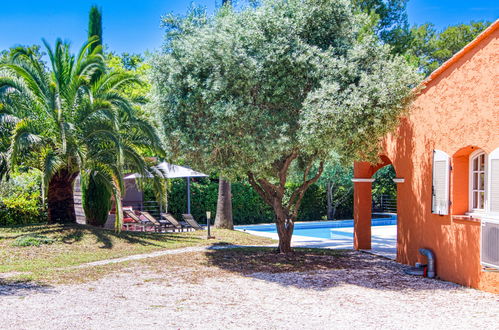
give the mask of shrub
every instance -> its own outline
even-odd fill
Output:
[[[23,225],[47,222],[47,214],[42,204],[40,187],[41,177],[39,172],[34,171],[23,173],[14,173],[9,181],[0,183],[0,225]]]
[[[104,183],[99,181],[93,172],[90,173],[87,183],[86,180],[81,180],[82,198],[82,202],[86,218],[87,224],[102,227],[106,223],[108,214],[111,209],[112,205],[111,199],[112,193]]]
[[[51,244],[55,242],[55,239],[54,239],[41,235],[29,234],[31,235],[27,235],[16,238],[11,244],[13,246],[23,247],[32,246],[40,246],[44,244]]]

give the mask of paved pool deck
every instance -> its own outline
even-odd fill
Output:
[[[292,242],[292,247],[310,247],[317,248],[340,249],[353,249],[353,227],[346,227],[344,228],[335,228],[330,231],[334,234],[333,239],[324,239],[297,235],[293,235]],[[388,225],[386,226],[371,226],[372,248],[373,249],[365,251],[394,260],[396,259],[397,229],[397,225]],[[235,229],[255,235],[274,239],[278,239],[277,233],[248,230]]]

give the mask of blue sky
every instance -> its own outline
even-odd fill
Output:
[[[46,0],[42,1],[28,0],[18,0],[16,1],[2,1],[0,12],[0,50],[8,48],[18,44],[28,45],[41,43],[41,38],[46,38],[51,44],[58,36],[71,41],[74,45],[79,47],[86,38],[88,10],[93,3],[98,5],[103,9],[104,41],[109,50],[119,52],[140,52],[157,49],[161,46],[163,33],[160,27],[160,17],[168,12],[184,13],[192,1],[188,0],[114,0]],[[410,0],[408,6],[409,20],[411,24],[421,24],[427,22],[432,22],[439,28],[458,23],[484,19],[493,21],[499,17],[499,1],[495,0]],[[196,0],[195,2],[212,10],[221,4],[221,0]]]

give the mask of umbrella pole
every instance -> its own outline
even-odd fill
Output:
[[[186,178],[187,184],[187,214],[191,214],[191,200],[190,183],[190,177],[188,177]]]

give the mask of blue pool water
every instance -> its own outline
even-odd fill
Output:
[[[353,220],[341,220],[339,221],[327,221],[307,222],[295,223],[294,235],[328,239],[346,237],[352,237],[352,232],[337,230],[334,229],[347,228],[353,228]],[[235,226],[235,229],[242,230],[247,230],[271,233],[277,233],[275,224],[263,224],[261,225],[257,225]],[[396,225],[397,221],[397,217],[396,214],[383,214],[387,217],[379,218],[372,218],[372,226],[379,226]]]

